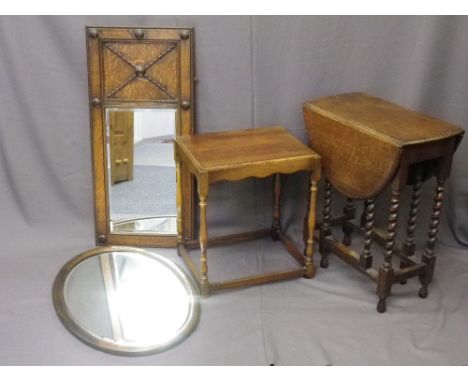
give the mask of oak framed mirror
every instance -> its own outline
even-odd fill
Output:
[[[192,177],[182,167],[180,177],[183,187],[181,211],[177,211],[176,194],[176,169],[173,150],[173,136],[193,134],[194,128],[194,99],[193,28],[151,28],[87,27],[86,31],[88,62],[90,112],[94,189],[96,241],[98,245],[120,244],[124,245],[176,247],[177,225],[181,225],[183,236],[188,239],[193,239],[194,197]]]

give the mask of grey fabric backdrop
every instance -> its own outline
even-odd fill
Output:
[[[466,127],[468,123],[468,17],[376,16],[314,16],[310,17],[186,16],[70,16],[66,17],[0,17],[0,235],[2,244],[0,274],[0,364],[272,364],[467,364],[468,341],[467,319],[468,259],[464,244],[468,244],[468,169],[466,162],[468,139],[463,141],[454,160],[439,248],[439,263],[428,301],[416,298],[417,286],[396,289],[396,297],[389,300],[389,312],[382,316],[376,316],[374,287],[336,260],[327,271],[319,270],[314,281],[296,280],[215,295],[203,302],[203,313],[199,328],[185,343],[163,354],[131,360],[99,353],[78,342],[65,331],[54,314],[49,292],[56,273],[65,262],[78,253],[94,246],[94,232],[84,25],[121,26],[195,26],[196,35],[196,61],[198,82],[196,96],[196,128],[198,133],[281,124],[306,143],[301,107],[305,99],[349,91],[364,91]],[[210,194],[208,213],[210,234],[238,231],[268,225],[271,212],[271,179],[252,179],[238,183],[220,183]],[[302,174],[287,177],[284,196],[285,226],[300,244],[302,216],[304,212],[306,180]],[[228,248],[225,252],[241,248],[254,253],[254,268],[266,265],[273,250],[262,241],[252,246]],[[226,278],[250,264],[232,256],[222,268]],[[177,261],[173,250],[158,250]],[[423,204],[430,204],[430,192]],[[336,206],[343,201],[337,196]]]

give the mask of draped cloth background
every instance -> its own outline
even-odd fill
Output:
[[[85,35],[84,26],[194,26],[197,83],[196,97],[196,129],[198,133],[281,124],[306,143],[301,106],[306,99],[350,91],[364,91],[467,128],[468,122],[468,17],[427,16],[221,16],[82,16],[24,17],[0,16],[0,212],[0,364],[285,364],[468,364],[468,250],[468,167],[466,163],[468,139],[463,140],[454,159],[438,250],[437,272],[427,300],[418,300],[416,280],[403,287],[396,286],[385,316],[376,314],[374,286],[334,257],[329,270],[318,270],[315,280],[295,280],[219,294],[203,301],[201,323],[193,335],[179,346],[162,354],[133,359],[102,354],[78,342],[62,327],[54,313],[50,295],[52,282],[60,267],[73,256],[94,246],[94,228]],[[255,229],[271,223],[271,179],[251,179],[237,183],[222,183],[213,187],[208,205],[209,234]],[[286,177],[284,193],[284,224],[300,245],[302,216],[305,211],[306,177],[300,174]],[[262,242],[249,246],[224,249],[221,253],[235,252],[217,276],[230,277],[253,262],[253,267],[264,267],[275,250]],[[157,250],[178,262],[175,250]],[[431,186],[422,206],[430,207],[432,192]],[[389,201],[382,199],[379,209],[385,211]],[[421,239],[425,234],[427,221],[422,220]],[[334,202],[339,211],[342,198],[337,195]]]

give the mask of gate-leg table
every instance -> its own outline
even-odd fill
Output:
[[[262,128],[195,135],[179,136],[174,141],[176,165],[177,186],[178,232],[178,252],[182,257],[200,287],[202,296],[208,296],[211,291],[248,286],[303,276],[310,279],[314,276],[313,251],[313,235],[315,224],[315,216],[317,185],[320,175],[320,156],[293,136],[284,128],[275,126]],[[206,211],[210,184],[220,181],[237,181],[250,177],[265,177],[275,175],[273,221],[272,228],[208,239]],[[208,272],[208,247],[261,238],[269,235],[274,240],[280,240],[288,251],[301,266],[290,270],[275,272],[214,283],[209,283]],[[304,254],[296,248],[293,242],[281,228],[280,204],[281,186],[280,174],[289,174],[300,171],[310,171],[310,200],[307,213],[308,229]],[[197,178],[200,214],[199,242],[190,241],[183,238],[182,193],[181,170],[182,166]],[[187,249],[200,247],[200,271],[188,255]]]
[[[421,283],[419,295],[422,299],[428,296],[427,288],[433,277],[436,257],[434,251],[440,218],[445,180],[449,177],[453,154],[465,132],[459,127],[363,93],[349,93],[317,99],[304,104],[304,118],[308,130],[310,146],[321,155],[325,180],[323,219],[319,236],[319,248],[322,255],[321,266],[326,268],[328,264],[328,252],[333,253],[377,283],[378,312],[386,311],[386,298],[390,295],[392,284],[399,282],[404,284],[408,278],[418,276]],[[415,229],[422,183],[432,177],[437,178],[426,248],[419,257],[416,252],[415,245]],[[400,245],[396,239],[401,193],[406,185],[412,185],[412,191],[409,216],[407,220],[406,237]],[[391,186],[391,194],[386,231],[374,227],[375,199],[386,186]],[[342,218],[331,218],[331,205],[333,187],[347,198]],[[384,246],[384,262],[378,267],[372,267],[373,261],[371,246],[373,240]],[[352,230],[364,233],[364,247],[359,253],[350,248]],[[364,200],[364,211],[358,224],[353,223],[355,211],[352,203],[354,199]],[[342,242],[333,237],[331,228],[334,223],[341,225],[344,235]],[[392,258],[395,254],[400,260],[400,269],[393,269]]]

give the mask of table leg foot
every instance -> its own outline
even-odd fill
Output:
[[[208,281],[202,280],[201,283],[200,288],[201,292],[201,296],[204,298],[206,298],[210,296],[210,290]]]
[[[384,298],[379,298],[378,304],[377,304],[376,308],[377,312],[382,313],[384,313],[386,310],[386,299]]]
[[[328,255],[326,255],[322,254],[322,257],[320,261],[320,267],[325,269],[328,268],[329,264],[328,257]]]
[[[424,299],[428,297],[428,290],[427,285],[423,285],[420,289],[418,293],[418,296],[423,299]]]
[[[273,228],[271,232],[270,236],[273,241],[277,241],[279,240],[279,236],[278,231],[277,231]]]
[[[315,275],[315,268],[313,264],[313,263],[306,265],[306,272],[304,276],[304,278],[308,279],[312,279]]]

